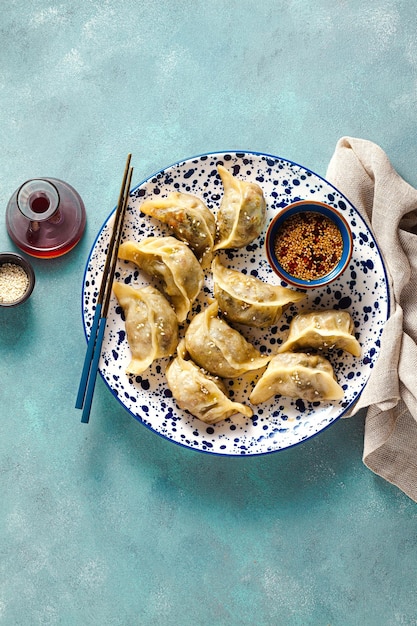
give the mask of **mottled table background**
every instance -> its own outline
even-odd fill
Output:
[[[87,207],[88,225],[82,242],[67,256],[53,261],[34,260],[37,284],[31,300],[20,309],[0,310],[0,625],[201,626],[350,626],[413,625],[417,623],[417,506],[401,492],[372,474],[362,463],[364,415],[340,421],[314,439],[288,451],[257,458],[218,458],[181,448],[148,431],[126,413],[99,378],[89,426],[82,425],[74,404],[85,348],[80,301],[84,265],[99,228],[117,201],[121,172],[128,151],[134,152],[134,184],[170,163],[202,152],[244,149],[271,153],[298,162],[323,176],[339,136],[363,137],[382,145],[402,177],[417,187],[417,6],[413,0],[318,0],[254,1],[106,0],[3,0],[0,30],[0,201],[3,216],[9,196],[27,178],[46,175],[65,179],[81,193]],[[3,221],[0,231],[0,250],[13,249]]]

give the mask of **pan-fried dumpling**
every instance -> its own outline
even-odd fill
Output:
[[[294,290],[277,285],[271,285],[253,276],[247,275],[233,269],[229,269],[222,265],[218,258],[214,258],[212,266],[214,285],[214,294],[222,313],[229,321],[259,328],[265,328],[276,323],[285,309],[292,303],[298,302],[305,298],[305,294]]]
[[[212,374],[225,378],[234,378],[240,376],[246,372],[259,369],[267,365],[271,357],[263,355],[236,330],[232,328],[223,320],[217,317],[218,305],[215,301],[192,319],[185,335],[185,345],[192,359],[201,367]]]
[[[192,304],[200,292],[203,285],[204,275],[200,265],[194,254],[186,244],[173,237],[148,237],[138,243],[131,241],[124,242],[119,248],[119,258],[133,262],[147,273],[161,281],[161,287],[172,303],[180,323],[185,320],[191,308]]]
[[[255,405],[264,402],[277,395],[314,402],[337,400],[341,400],[344,395],[343,389],[336,381],[332,367],[329,361],[320,355],[288,352],[273,356],[266,370],[258,381],[249,397],[250,402]]]
[[[230,248],[242,248],[259,236],[264,226],[266,217],[266,204],[262,189],[256,183],[240,180],[235,177],[226,169],[222,165],[218,165],[218,171],[223,184],[224,193],[217,216],[217,232],[214,250]]]
[[[287,339],[280,347],[278,352],[301,350],[307,348],[318,350],[334,350],[340,349],[350,353],[358,358],[361,354],[361,347],[359,343],[352,333],[354,326],[353,321],[348,311],[330,310],[301,313],[294,317],[290,324],[289,334]]]
[[[178,406],[182,409],[187,411],[205,423],[214,424],[235,414],[240,413],[249,418],[253,415],[252,408],[233,401],[227,397],[224,382],[205,373],[191,360],[187,356],[184,341],[181,341],[178,347],[177,355],[169,365],[166,370],[167,383]]]
[[[153,287],[149,286],[138,289],[119,282],[114,282],[113,289],[119,303],[123,309],[125,316],[125,323],[128,342],[132,354],[132,358],[126,369],[128,373],[138,375],[145,371],[155,359],[170,356],[175,352],[178,342],[178,322],[174,311],[164,295]]]
[[[156,196],[144,202],[139,208],[142,212],[153,217],[169,226],[175,236],[181,240],[187,242],[199,260],[203,268],[209,267],[211,261],[216,229],[216,224],[214,215],[200,199],[193,195],[180,192],[172,192],[166,197]]]

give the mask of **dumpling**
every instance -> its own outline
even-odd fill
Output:
[[[163,294],[153,287],[149,286],[137,289],[120,282],[114,282],[113,291],[124,312],[127,338],[132,355],[132,359],[126,369],[128,373],[138,375],[145,371],[155,359],[170,356],[174,353],[178,344],[178,322],[174,311]]]
[[[266,370],[258,381],[249,397],[250,402],[256,405],[266,401],[276,395],[306,400],[312,402],[339,400],[343,399],[344,393],[342,387],[336,381],[332,366],[328,360],[317,354],[309,354],[287,352],[273,356]]]
[[[218,422],[238,413],[250,418],[254,414],[251,408],[240,403],[233,401],[227,397],[224,383],[203,372],[197,365],[187,358],[185,344],[182,340],[178,347],[177,355],[166,369],[166,375],[168,386],[178,406],[209,425]]]
[[[177,238],[188,243],[200,262],[203,268],[209,267],[211,261],[216,229],[216,224],[214,215],[200,199],[190,194],[179,192],[172,192],[166,197],[156,196],[144,202],[139,208],[142,212],[153,217],[162,222],[167,224]]]
[[[212,265],[214,288],[214,295],[221,311],[228,321],[235,322],[249,326],[260,328],[268,327],[276,323],[285,309],[292,303],[298,302],[305,298],[305,294],[291,289],[276,285],[270,285],[255,277],[243,274],[237,270],[229,269],[222,265],[218,258],[214,258]]]
[[[295,316],[291,322],[287,340],[279,347],[278,352],[293,351],[308,348],[319,350],[329,350],[340,349],[350,353],[358,358],[361,354],[361,347],[359,343],[352,333],[354,326],[353,321],[348,311],[329,310],[305,313],[301,313]]]
[[[264,226],[266,218],[266,204],[262,189],[256,183],[240,180],[235,177],[226,169],[222,165],[218,165],[218,171],[224,187],[224,193],[217,216],[217,232],[214,250],[230,248],[242,248],[259,236]]]
[[[215,301],[203,311],[195,316],[191,321],[185,335],[185,345],[192,359],[201,367],[212,374],[225,378],[235,378],[249,371],[256,370],[266,366],[271,357],[263,355],[236,330],[232,328],[223,320],[217,317],[218,305]]]
[[[194,301],[200,292],[203,285],[204,277],[203,271],[196,257],[187,245],[173,237],[148,237],[138,243],[131,241],[124,242],[119,248],[119,258],[133,262],[147,273],[161,281],[161,288],[171,301],[176,312],[178,321],[182,323],[186,318]]]

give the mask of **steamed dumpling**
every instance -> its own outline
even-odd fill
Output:
[[[170,356],[175,352],[178,342],[178,323],[175,313],[163,294],[153,287],[149,286],[137,289],[123,283],[114,282],[113,290],[119,303],[124,310],[126,331],[128,342],[132,354],[132,358],[126,369],[128,373],[138,375],[145,371],[155,359]]]
[[[203,372],[197,365],[187,358],[184,341],[181,341],[178,347],[177,355],[169,365],[166,370],[167,383],[178,406],[209,425],[218,422],[238,413],[250,418],[253,413],[251,408],[229,399],[226,394],[226,390],[223,382]]]
[[[334,350],[340,349],[350,353],[358,358],[361,354],[361,346],[353,334],[354,325],[351,316],[347,311],[331,310],[317,311],[307,313],[301,313],[295,316],[291,322],[287,340],[280,347],[278,352],[302,350],[308,348],[319,350]]]
[[[259,328],[267,327],[276,323],[285,309],[292,303],[298,302],[305,298],[305,294],[281,286],[268,284],[257,278],[223,266],[217,257],[212,262],[212,268],[214,284],[214,295],[224,316],[229,321]]]
[[[343,389],[336,381],[332,366],[328,360],[319,355],[286,352],[277,355],[272,358],[266,370],[258,381],[249,397],[250,402],[256,405],[266,401],[277,395],[314,402],[337,400],[341,400],[344,395]]]
[[[204,277],[200,264],[193,253],[187,245],[173,237],[148,237],[138,243],[131,241],[124,242],[119,248],[119,258],[132,262],[147,273],[161,281],[162,289],[172,302],[179,322],[183,322],[191,309],[192,304],[200,292],[203,285]]]
[[[222,165],[218,165],[218,171],[223,184],[224,193],[217,217],[217,232],[214,250],[230,248],[242,248],[259,236],[264,226],[266,218],[266,204],[262,189],[256,183],[240,180],[235,177],[226,169]]]
[[[193,195],[180,192],[172,192],[166,197],[156,196],[144,202],[140,207],[141,211],[168,225],[177,238],[188,243],[204,269],[210,265],[216,229],[216,225],[214,215],[200,199]]]
[[[225,378],[234,378],[240,376],[246,372],[256,370],[266,366],[271,357],[263,355],[236,330],[232,328],[223,320],[217,317],[218,305],[216,301],[192,319],[185,335],[185,345],[192,359],[201,367],[212,374]]]

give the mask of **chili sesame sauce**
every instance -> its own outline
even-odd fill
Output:
[[[342,256],[343,242],[340,231],[334,222],[329,218],[319,213],[307,211],[307,212],[295,214],[286,219],[278,231],[274,244],[274,248],[277,259],[285,271],[296,278],[308,281],[317,279],[329,274],[337,264]]]

